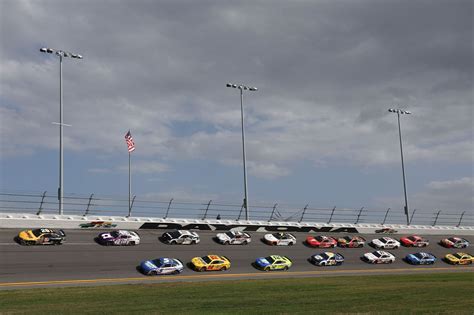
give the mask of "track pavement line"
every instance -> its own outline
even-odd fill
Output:
[[[33,282],[10,282],[0,283],[0,287],[10,287],[33,286],[64,284],[84,284],[111,283],[133,281],[145,282],[145,281],[178,280],[207,279],[212,278],[216,279],[221,278],[259,277],[279,276],[284,275],[293,276],[336,274],[354,273],[358,272],[362,274],[395,272],[420,271],[442,271],[463,270],[461,269],[453,269],[453,267],[436,267],[434,268],[409,268],[387,269],[379,269],[369,270],[365,269],[343,270],[315,271],[304,271],[286,272],[282,273],[278,272],[268,273],[269,272],[249,273],[227,274],[217,274],[195,275],[144,277],[118,278],[88,279],[64,280],[41,281]]]

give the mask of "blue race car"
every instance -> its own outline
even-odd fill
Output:
[[[141,262],[139,267],[142,272],[146,275],[172,274],[177,274],[183,272],[183,264],[180,260],[172,258],[159,258],[152,260],[148,260]]]
[[[405,261],[413,265],[425,265],[434,264],[436,260],[436,258],[433,254],[429,253],[421,252],[417,252],[419,253],[409,254],[405,257]]]

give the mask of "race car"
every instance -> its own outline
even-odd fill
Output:
[[[158,258],[153,260],[147,260],[140,263],[139,267],[142,273],[146,275],[151,275],[172,274],[177,274],[182,272],[184,267],[183,268],[183,264],[180,260],[173,258]]]
[[[363,247],[366,241],[363,237],[359,236],[344,236],[346,237],[338,238],[338,240],[337,240],[339,247],[358,248],[359,248]]]
[[[344,258],[341,254],[337,253],[329,252],[324,252],[324,253],[312,255],[310,258],[310,262],[318,266],[336,266],[340,265],[344,262]]]
[[[233,244],[241,244],[245,245],[251,242],[251,237],[248,233],[237,231],[227,231],[229,232],[222,233],[218,233],[216,236],[217,241],[222,244],[226,245]]]
[[[264,257],[257,258],[254,264],[257,268],[265,271],[282,270],[287,270],[291,267],[292,263],[292,262],[289,258],[285,256],[275,255],[270,255],[272,256]]]
[[[191,267],[197,271],[224,271],[230,268],[231,266],[230,260],[226,256],[211,255],[200,257],[194,257],[191,261]]]
[[[396,240],[392,238],[388,237],[380,237],[382,238],[372,240],[371,243],[375,248],[380,249],[395,249],[400,247],[400,243]]]
[[[274,233],[272,234],[265,234],[263,239],[265,243],[269,244],[270,245],[293,245],[297,242],[295,236],[289,233]]]
[[[458,253],[451,254],[447,254],[445,257],[445,261],[450,264],[456,265],[456,264],[460,265],[464,265],[471,264],[474,262],[474,258],[471,254],[460,252],[456,252]]]
[[[375,230],[375,233],[388,234],[393,234],[398,232],[398,231],[391,228],[381,228],[383,229]]]
[[[448,238],[441,240],[440,245],[441,245],[448,248],[465,248],[469,246],[469,241],[465,239],[458,237],[451,237],[449,238]]]
[[[166,232],[162,234],[161,239],[164,243],[171,244],[171,245],[176,244],[196,244],[200,242],[200,240],[199,236],[196,232],[192,232],[187,230],[177,230],[170,232]]]
[[[332,247],[333,248],[337,246],[337,241],[335,238],[326,236],[308,236],[306,239],[306,244],[313,247],[326,248]]]
[[[47,228],[38,228],[40,229],[25,230],[20,232],[17,238],[18,242],[22,245],[59,245],[63,243],[66,235],[62,229],[57,231]]]
[[[369,263],[375,264],[388,263],[393,263],[395,260],[395,256],[390,253],[391,252],[383,251],[375,251],[371,253],[365,253],[362,257],[363,260]]]
[[[97,238],[97,240],[100,244],[108,246],[111,245],[119,246],[124,245],[138,245],[140,242],[140,237],[136,232],[124,230],[115,230],[115,231],[100,233]]]
[[[400,238],[400,242],[403,246],[410,247],[425,247],[429,245],[429,241],[426,239],[420,236],[416,235],[411,235],[413,236],[404,237]]]
[[[436,258],[433,254],[429,253],[421,252],[417,252],[419,253],[409,254],[405,257],[405,261],[413,265],[422,265],[433,264],[436,262]]]

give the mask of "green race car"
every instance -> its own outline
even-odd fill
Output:
[[[280,270],[287,270],[291,267],[292,263],[292,262],[289,258],[285,256],[275,255],[271,255],[267,257],[261,257],[255,260],[255,266],[260,269],[265,271]]]

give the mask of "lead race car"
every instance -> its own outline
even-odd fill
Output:
[[[231,244],[235,245],[237,244],[242,245],[246,245],[251,242],[251,237],[248,233],[239,231],[227,231],[229,232],[222,233],[218,233],[216,236],[217,241],[222,244],[227,245]]]
[[[100,233],[97,238],[98,243],[108,246],[123,246],[138,245],[140,242],[140,237],[136,232],[124,230],[115,230],[115,231]]]
[[[469,241],[463,238],[457,237],[449,237],[451,238],[447,238],[440,241],[440,245],[441,245],[447,248],[465,248],[469,246]]]
[[[63,243],[66,235],[62,229],[57,231],[47,228],[38,228],[40,229],[25,230],[20,232],[16,238],[21,245],[59,245]]]
[[[183,268],[183,264],[180,260],[173,258],[158,258],[153,260],[147,260],[140,263],[139,267],[142,273],[146,275],[174,274],[182,273],[184,266]]]
[[[425,247],[429,245],[429,241],[426,239],[420,236],[416,235],[413,235],[409,236],[400,238],[400,241],[403,246],[410,247]]]
[[[191,261],[191,266],[194,270],[202,272],[203,271],[224,271],[230,268],[231,264],[230,260],[226,256],[212,255],[208,255],[201,257],[194,257]]]
[[[378,249],[395,249],[400,247],[400,242],[392,238],[388,237],[382,237],[378,239],[373,239],[371,242],[374,247]]]

